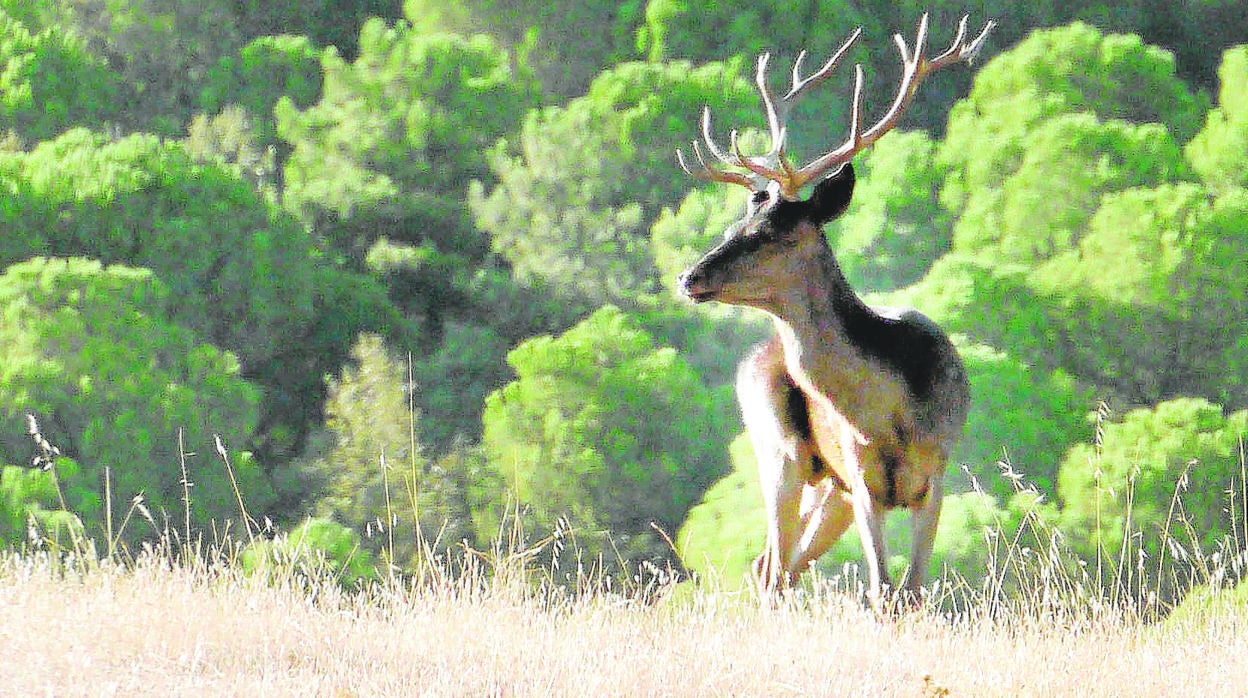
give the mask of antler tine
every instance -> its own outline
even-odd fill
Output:
[[[787,104],[791,104],[805,92],[827,80],[856,41],[860,36],[863,30],[860,26],[851,35],[820,69],[804,79],[800,77],[800,66],[806,52],[802,51],[794,65],[793,74],[793,84],[790,90],[785,96],[783,101]]]
[[[958,61],[971,59],[979,49],[995,23],[989,20],[982,32],[969,44],[965,43],[965,25],[968,18],[963,18],[956,37],[950,48],[933,60],[926,59],[926,46],[929,18],[925,12],[919,23],[913,55],[901,34],[893,36],[903,63],[903,73],[896,97],[887,113],[869,129],[861,132],[861,67],[856,80],[850,138],[839,147],[822,155],[798,171],[792,188],[797,189],[852,159],[854,155],[870,145],[896,126],[917,92],[917,87],[928,74]]]
[[[851,119],[849,143],[856,149],[859,143],[861,135],[861,126],[862,98],[864,86],[864,74],[861,64],[855,64],[855,85],[852,103],[851,104]]]
[[[929,24],[929,14],[925,12],[921,17],[915,41],[915,54],[912,61],[917,64],[923,63],[926,55],[926,47]]]
[[[964,15],[960,20],[955,38],[948,49],[930,61],[934,65],[939,65],[955,57],[961,58],[959,50],[962,46],[965,37],[969,15]],[[985,33],[980,36],[981,39],[987,34]],[[989,25],[993,24],[989,21]]]
[[[691,144],[701,169],[696,171],[690,168],[681,150],[676,151],[678,163],[682,170],[691,176],[702,180],[728,183],[740,185],[753,189],[753,182],[746,175],[732,171],[716,169],[709,166],[704,157],[700,146],[695,139]]]
[[[771,147],[769,151],[769,156],[775,156],[782,150],[786,136],[785,121],[787,113],[783,116],[778,112],[775,97],[767,82],[766,72],[770,57],[770,53],[764,52],[758,58],[755,76],[755,80],[757,88],[763,101],[771,139]]]
[[[687,174],[694,177],[700,178],[702,174],[692,170],[687,163],[681,149],[677,147],[676,154],[679,167]],[[693,142],[696,146],[696,141]]]
[[[722,150],[717,146],[712,135],[711,120],[711,114],[709,106],[705,106],[703,112],[701,134],[705,143],[713,156],[724,164],[732,165],[737,163],[732,162]]]
[[[995,27],[996,21],[989,20],[979,35],[969,44],[962,47],[959,52],[959,55],[966,60],[968,64],[972,62],[981,50],[984,42],[991,31]]]

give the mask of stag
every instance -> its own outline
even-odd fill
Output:
[[[930,559],[943,497],[943,477],[951,451],[964,428],[970,400],[966,371],[952,342],[936,324],[916,310],[869,307],[849,285],[823,233],[823,226],[846,211],[854,188],[853,157],[895,127],[926,77],[939,69],[974,57],[994,24],[989,21],[975,39],[967,41],[967,17],[963,17],[951,47],[933,58],[926,56],[928,17],[919,23],[913,55],[901,35],[894,36],[904,66],[897,95],[887,113],[870,128],[862,129],[863,71],[857,65],[848,140],[798,168],[785,153],[789,116],[798,100],[828,79],[862,32],[858,29],[817,72],[802,77],[803,51],[795,62],[791,89],[778,99],[767,81],[768,53],[759,57],[755,79],[765,110],[771,146],[765,155],[746,157],[733,130],[728,152],[715,145],[708,107],[702,117],[702,143],[692,142],[697,170],[677,151],[680,167],[694,177],[744,186],[750,193],[745,216],[728,228],[722,241],[679,277],[679,290],[695,303],[713,301],[762,309],[773,319],[775,335],[754,349],[738,368],[736,392],[758,463],[768,522],[766,545],[753,567],[762,596],[772,601],[833,544],[853,522],[861,533],[869,584],[868,597],[878,610],[888,599],[919,600]],[[901,596],[893,595],[882,531],[883,515],[900,506],[912,510],[912,558]],[[806,185],[814,185],[808,198],[801,198]]]

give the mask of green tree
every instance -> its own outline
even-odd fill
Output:
[[[242,106],[254,115],[269,118],[281,97],[288,97],[296,108],[306,109],[315,104],[320,95],[322,80],[321,61],[323,52],[304,36],[281,35],[260,37],[243,46],[237,53],[225,56],[208,72],[198,105],[204,112],[215,113],[231,103]]]
[[[423,552],[423,545],[451,545],[472,537],[472,521],[466,494],[455,489],[463,483],[426,460],[420,440],[420,416],[416,411],[407,367],[392,357],[380,335],[362,335],[352,350],[352,364],[345,368],[340,379],[331,379],[326,407],[326,427],[332,442],[312,466],[321,487],[314,509],[319,516],[333,519],[365,534],[364,547],[383,556],[388,562],[403,567],[412,566]]]
[[[204,80],[222,56],[233,54],[245,41],[236,18],[233,0],[51,0],[44,5],[50,21],[70,29],[84,40],[92,53],[103,58],[120,73],[126,85],[127,107],[122,115],[126,126],[172,136],[181,132],[196,104]]]
[[[105,483],[111,488],[114,521],[121,521],[135,497],[141,495],[147,508],[181,522],[184,495],[180,463],[185,460],[191,491],[190,517],[200,529],[240,515],[231,478],[215,455],[215,434],[229,447],[246,445],[258,421],[259,389],[240,377],[237,358],[199,340],[194,333],[170,321],[175,303],[171,292],[149,271],[77,259],[63,260],[40,258],[9,266],[0,279],[0,362],[5,368],[0,381],[0,450],[15,454],[31,450],[26,414],[36,416],[45,438],[80,465],[81,472],[60,471],[69,509],[80,516],[92,535],[102,532]],[[231,452],[231,462],[242,499],[254,511],[264,511],[271,495],[269,483],[256,462],[246,452]],[[132,527],[123,532],[130,541],[155,532]]]
[[[83,524],[74,513],[62,509],[56,490],[57,473],[50,468],[4,465],[0,460],[0,544],[12,549],[19,548],[28,538],[32,529],[42,535],[57,539],[59,532],[80,532]],[[56,458],[52,464],[64,479],[71,481],[79,475],[78,463],[69,458]]]
[[[35,31],[0,8],[0,36],[6,37],[0,45],[0,123],[24,139],[32,142],[50,138],[75,125],[98,125],[116,118],[121,114],[118,103],[121,92],[121,80],[102,59],[91,53],[81,39],[59,26]]]
[[[939,191],[945,177],[945,171],[935,157],[936,145],[925,132],[893,132],[878,141],[861,161],[858,180],[850,207],[830,231],[843,270],[853,286],[863,292],[888,290],[908,286],[920,280],[935,261],[949,250],[951,243],[951,220],[939,203]]]
[[[1205,103],[1175,76],[1174,56],[1131,35],[1105,35],[1087,24],[1078,24],[1035,32],[1023,42],[989,62],[976,75],[971,94],[953,108],[938,157],[950,168],[941,200],[955,214],[954,248],[968,252],[984,251],[997,229],[1017,230],[1016,237],[1036,227],[1041,245],[1021,244],[1023,253],[1044,254],[1052,244],[1048,226],[1056,226],[1061,236],[1094,210],[1096,190],[1162,182],[1183,176],[1182,163],[1173,158],[1174,143],[1185,141],[1198,130]],[[1036,226],[1029,226],[1028,213],[1043,212],[1046,205],[1056,208]],[[993,253],[1018,258],[1019,244],[1003,245]],[[1065,160],[1068,150],[1075,151],[1074,162]]]
[[[1221,330],[1248,322],[1247,288],[1241,271],[1248,262],[1248,243],[1241,232],[1248,223],[1248,191],[1234,187],[1215,197],[1197,185],[1184,184],[1128,190],[1105,198],[1078,246],[1065,252],[1035,271],[1033,284],[1063,297],[1062,321],[1072,336],[1082,336],[1084,341],[1073,345],[1067,364],[1074,371],[1117,392],[1138,405],[1185,395],[1202,395],[1236,406],[1248,403],[1248,391],[1238,369],[1247,355],[1241,334]]]
[[[647,239],[649,223],[689,187],[689,180],[674,163],[673,147],[695,137],[701,106],[710,105],[722,123],[745,125],[756,119],[746,83],[732,69],[717,63],[695,68],[686,63],[654,64],[626,63],[598,76],[587,94],[562,107],[548,107],[529,113],[516,143],[501,143],[490,160],[500,184],[487,194],[484,185],[474,185],[470,201],[479,227],[490,234],[495,250],[505,256],[521,279],[540,279],[568,298],[587,298],[592,301],[619,300],[654,288],[654,268]]]
[[[276,208],[230,167],[196,162],[181,144],[141,134],[117,140],[75,129],[26,153],[0,153],[0,180],[13,195],[0,208],[0,220],[7,224],[7,235],[0,237],[0,266],[38,254],[80,256],[152,269],[175,299],[169,306],[176,322],[239,356],[246,376],[267,385],[259,448],[269,465],[272,456],[298,450],[312,419],[319,420],[324,388],[322,377],[339,366],[356,334],[365,329],[402,334],[405,325],[377,285],[352,272],[325,264],[302,225]]]
[[[333,520],[321,518],[308,518],[288,533],[280,534],[272,540],[256,539],[244,549],[241,556],[241,567],[248,576],[262,576],[267,583],[275,586],[300,581],[315,586],[327,578],[336,579],[344,588],[352,588],[379,577],[374,555],[363,546],[358,532]]]
[[[361,29],[359,58],[349,64],[330,49],[322,59],[325,81],[320,101],[302,112],[287,98],[276,105],[280,134],[294,146],[285,170],[286,206],[298,212],[328,248],[354,270],[371,270],[384,280],[397,304],[424,325],[423,337],[431,349],[439,343],[444,318],[469,302],[468,291],[458,284],[453,270],[480,267],[489,252],[488,241],[473,229],[464,200],[469,180],[489,177],[485,153],[500,136],[515,126],[536,97],[536,87],[528,73],[489,37],[420,33],[403,21],[391,26],[376,18]]]
[[[1025,152],[999,184],[979,190],[970,195],[954,229],[954,247],[964,254],[988,254],[999,261],[1033,265],[1075,245],[1104,195],[1132,187],[1160,184],[1184,177],[1188,171],[1180,148],[1163,126],[1156,124],[1134,125],[1118,121],[1101,122],[1088,113],[1056,115],[1033,127],[1027,135]]]
[[[1224,52],[1218,73],[1221,85],[1218,107],[1208,112],[1204,127],[1186,147],[1186,154],[1193,167],[1210,187],[1217,189],[1233,186],[1248,187],[1248,96],[1240,88],[1248,79],[1248,45],[1239,45]]]
[[[534,337],[511,352],[507,357],[519,378],[489,396],[485,405],[483,446],[490,464],[529,513],[531,524],[541,531],[554,530],[559,519],[566,518],[592,553],[610,550],[599,536],[607,532],[625,560],[667,558],[667,548],[651,528],[652,523],[674,532],[706,487],[724,472],[727,417],[713,410],[714,396],[673,349],[656,347],[652,338],[628,315],[608,305],[559,337]]]
[[[237,54],[227,55],[208,73],[199,101],[202,112],[192,122],[189,128],[190,141],[203,143],[198,150],[238,164],[243,172],[260,172],[266,183],[271,181],[274,193],[280,198],[285,194],[284,172],[293,148],[289,142],[278,137],[275,107],[285,97],[289,102],[285,108],[308,109],[319,99],[323,77],[321,69],[322,51],[314,46],[305,36],[262,36],[241,48]],[[241,130],[246,134],[237,146],[231,137]],[[238,122],[246,124],[244,129],[229,127]],[[244,146],[253,152],[240,152]]]
[[[555,100],[582,94],[596,75],[616,63],[635,58],[634,33],[642,14],[642,0],[609,1],[595,0],[573,3],[552,3],[539,0],[474,0],[451,2],[443,0],[404,0],[404,16],[419,29],[426,31],[451,31],[461,33],[490,33],[525,57],[540,78],[544,93]]]
[[[278,104],[279,131],[296,146],[287,173],[290,204],[305,211],[314,220],[334,214],[345,220],[367,214],[370,209],[395,209],[382,233],[392,239],[419,242],[422,227],[449,229],[447,235],[463,233],[456,211],[470,179],[488,175],[485,153],[495,140],[514,126],[534,99],[533,83],[490,38],[481,34],[470,38],[449,34],[423,35],[404,22],[391,26],[376,18],[362,27],[359,58],[349,64],[330,49],[322,60],[325,81],[320,102],[301,112],[290,99]],[[377,235],[359,242],[338,239],[336,246],[361,258]],[[457,242],[453,237],[438,241],[449,246]]]
[[[970,378],[972,399],[966,431],[955,451],[954,461],[964,465],[977,480],[983,490],[1006,502],[1014,492],[1016,483],[1002,476],[998,463],[1008,464],[1013,474],[1024,476],[1028,483],[1051,495],[1056,491],[1058,465],[1069,447],[1093,436],[1085,417],[1095,407],[1092,395],[1063,370],[1049,372],[1031,367],[1001,352],[982,345],[964,345],[959,348]],[[951,469],[950,475],[954,491],[970,488],[958,485],[964,477]]]
[[[234,0],[238,24],[251,37],[282,35],[306,36],[317,46],[334,46],[343,56],[354,57],[357,53],[360,27],[371,18],[377,17],[393,21],[401,17],[403,3],[399,0]]]
[[[747,579],[753,561],[763,549],[767,534],[767,519],[755,457],[748,435],[743,433],[733,440],[730,447],[732,470],[708,488],[696,505],[689,512],[675,539],[683,564],[689,569],[730,589]]]
[[[17,154],[4,166],[34,198],[23,200],[25,229],[14,231],[4,264],[35,254],[78,255],[152,269],[177,298],[177,321],[237,353],[247,365],[278,353],[311,315],[313,259],[310,240],[294,220],[278,218],[252,189],[226,169],[195,163],[178,144],[139,134],[112,143],[107,137],[75,129],[24,154]]]
[[[1144,549],[1148,560],[1157,561],[1165,545],[1171,551],[1182,549],[1191,554],[1198,549],[1207,555],[1215,552],[1222,539],[1230,535],[1229,492],[1240,492],[1242,446],[1248,435],[1248,411],[1226,415],[1220,407],[1200,398],[1181,398],[1160,403],[1154,407],[1134,410],[1101,426],[1099,445],[1081,444],[1071,449],[1061,464],[1059,489],[1062,505],[1062,527],[1074,546],[1090,559],[1101,555],[1116,561],[1130,536],[1131,549]],[[1130,550],[1127,560],[1136,561]],[[1242,501],[1233,504],[1242,511]]]

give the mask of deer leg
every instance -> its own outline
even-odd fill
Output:
[[[930,562],[940,513],[943,500],[943,475],[935,475],[929,481],[927,494],[923,502],[914,508],[912,514],[912,559],[905,585],[906,591],[917,598],[922,589]]]
[[[778,449],[761,450],[762,444],[756,443],[761,488],[768,519],[767,541],[761,555],[755,560],[754,571],[761,595],[770,603],[774,603],[776,594],[796,581],[793,558],[801,531],[800,505],[802,484],[799,477],[800,465],[797,458]]]
[[[763,552],[755,562],[754,571],[763,600],[774,604],[778,591],[792,584],[796,579],[793,556],[802,531],[801,500],[805,476],[811,469],[813,448],[809,440],[809,423],[804,402],[785,374],[782,347],[774,341],[761,346],[743,362],[738,370],[736,390],[744,421],[757,459],[760,484],[768,520],[767,541]]]
[[[848,494],[826,479],[818,486],[806,488],[812,501],[803,513],[803,531],[795,558],[796,570],[798,574],[805,570],[832,547],[854,520],[853,506]]]
[[[875,501],[866,483],[862,449],[859,443],[851,437],[850,442],[841,446],[846,459],[846,470],[851,478],[849,484],[854,517],[861,539],[868,576],[868,599],[877,610],[881,610],[884,593],[893,586],[887,570],[887,553],[883,533],[884,510]]]

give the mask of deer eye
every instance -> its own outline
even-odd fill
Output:
[[[761,205],[767,202],[770,198],[770,192],[766,190],[759,190],[761,191],[756,191],[751,195],[750,200],[751,204],[755,206]]]

